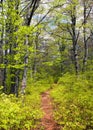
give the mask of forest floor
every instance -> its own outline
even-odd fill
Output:
[[[43,129],[44,127],[44,130],[60,130],[60,129],[54,120],[53,115],[53,108],[52,101],[50,96],[49,91],[44,92],[41,96],[41,104],[42,102],[41,106],[44,113],[44,115],[42,119],[41,120],[41,125]]]

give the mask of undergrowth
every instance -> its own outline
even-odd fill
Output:
[[[6,95],[3,93],[0,94],[0,130],[32,130],[38,126],[43,115],[42,111],[40,107],[41,101],[40,94],[44,92],[45,91],[50,88],[50,85],[48,84],[44,85],[46,84],[42,83],[40,81],[30,85],[28,85],[26,89],[25,95],[19,95],[19,97],[18,98],[11,94],[12,95]]]
[[[86,76],[80,75],[77,78],[75,75],[65,74],[58,82],[58,83],[55,88],[51,91],[51,95],[53,99],[54,103],[54,107],[55,109],[54,113],[54,117],[57,122],[61,126],[62,130],[93,130],[93,81],[90,82],[90,77],[89,79],[87,74]]]

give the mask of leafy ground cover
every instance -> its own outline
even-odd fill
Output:
[[[74,75],[65,74],[58,82],[58,83],[55,88],[51,91],[51,95],[53,99],[54,105],[54,117],[57,122],[61,126],[62,130],[93,130],[93,86],[93,81],[88,77],[88,73],[85,78],[85,76],[81,75],[77,77]]]
[[[40,130],[44,128],[40,125],[41,121],[42,117],[43,119],[44,114],[41,108],[41,95],[49,89],[50,95],[52,98],[54,109],[52,109],[54,112],[54,118],[60,129],[65,130],[93,130],[93,89],[92,72],[90,78],[90,73],[86,73],[86,75],[81,74],[78,77],[74,75],[66,74],[60,78],[57,84],[49,83],[43,80],[41,81],[35,82],[27,86],[26,90],[25,95],[21,95],[17,98],[13,95],[8,95],[1,93],[0,96],[0,130],[33,130],[37,128],[39,125]]]
[[[0,130],[30,130],[36,128],[38,126],[43,115],[43,113],[41,109],[41,98],[40,94],[44,92],[45,91],[50,88],[50,85],[48,84],[44,85],[40,82],[39,82],[32,85],[28,85],[27,89],[26,87],[26,92],[24,96],[23,95],[19,95],[19,97],[17,98],[13,95],[9,95],[1,94],[0,97]]]

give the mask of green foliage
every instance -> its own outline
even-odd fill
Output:
[[[40,94],[44,92],[49,89],[50,89],[51,86],[49,82],[44,80],[43,80],[36,82],[32,82],[32,85],[29,85],[27,86],[25,95],[21,95],[21,93],[17,99],[13,94],[7,95],[2,93],[2,91],[3,87],[1,85],[0,89],[1,93],[0,98],[0,130],[11,130],[9,129],[18,130],[23,130],[27,129],[28,130],[36,128],[39,124],[41,119],[43,115],[43,113],[41,109],[41,98]],[[29,82],[28,84],[30,84]]]
[[[9,129],[18,130],[18,129],[22,130],[26,129],[29,130],[36,127],[38,124],[43,114],[40,109],[40,98],[39,93],[35,93],[35,90],[32,90],[34,91],[30,94],[32,95],[21,96],[21,94],[19,98],[17,98],[13,95],[6,96],[8,95],[2,94],[0,96],[0,130],[11,130]]]
[[[29,84],[26,89],[26,94],[32,95],[34,93],[35,94],[39,94],[39,95],[44,92],[51,88],[52,83],[53,83],[51,79],[48,81],[48,79],[46,80],[43,79],[39,81],[34,82],[36,81],[31,81],[33,82],[30,84],[33,84],[29,86]]]
[[[54,100],[55,111],[54,114],[55,120],[62,126],[62,130],[92,130],[93,128],[93,84],[91,88],[90,87],[90,82],[81,75],[77,77],[74,75],[66,74],[59,80],[59,84],[55,87],[51,93],[51,95]]]

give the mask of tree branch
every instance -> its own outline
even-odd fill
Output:
[[[34,27],[38,26],[46,17],[46,16],[56,8],[62,7],[64,4],[60,5],[58,5],[51,8],[49,10],[40,20]]]

